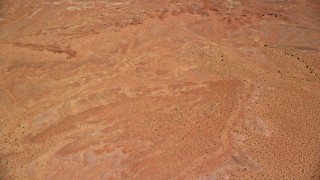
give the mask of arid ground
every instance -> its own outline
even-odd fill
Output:
[[[320,179],[320,0],[0,0],[0,179],[55,179],[59,180],[82,179],[295,179],[303,180]]]

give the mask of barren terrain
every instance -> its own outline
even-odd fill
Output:
[[[316,0],[27,0],[1,0],[0,8],[0,179],[203,179],[320,179],[320,2]]]

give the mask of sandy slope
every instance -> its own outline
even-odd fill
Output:
[[[320,5],[318,0],[244,0],[240,1],[198,0],[49,0],[10,1],[0,1],[0,179],[320,179],[320,173]]]

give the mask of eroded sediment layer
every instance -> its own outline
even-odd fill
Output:
[[[320,66],[319,62],[320,32],[320,5],[315,1],[232,1],[190,0],[186,1],[106,0],[95,1],[83,0],[57,0],[35,1],[1,1],[0,6],[0,79],[0,178],[9,179],[195,179],[319,179],[320,119]]]

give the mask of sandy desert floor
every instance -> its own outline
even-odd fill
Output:
[[[0,179],[241,179],[320,179],[320,4],[318,0],[27,0],[1,0],[0,8]]]

